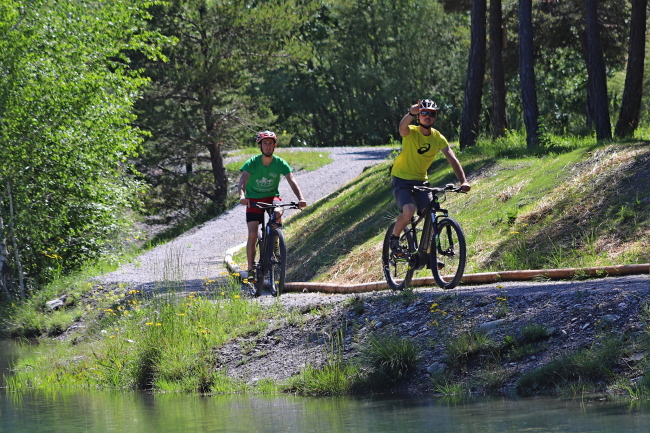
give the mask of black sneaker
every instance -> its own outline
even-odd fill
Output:
[[[391,238],[389,243],[391,251],[395,256],[400,257],[405,255],[405,253],[399,243],[399,238]]]
[[[443,269],[445,265],[444,262],[443,262],[439,259],[437,259],[437,266],[438,270],[439,270]]]
[[[255,270],[253,269],[254,270],[249,270],[247,273],[247,279],[249,283],[253,283],[253,284],[257,282],[255,274]]]

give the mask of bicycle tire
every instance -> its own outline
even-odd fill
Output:
[[[271,241],[269,244],[269,259],[268,282],[271,295],[279,297],[284,290],[286,270],[286,259],[287,255],[286,250],[286,245],[283,233],[281,229],[274,229],[271,233]],[[276,238],[278,245],[277,251],[275,248]]]
[[[258,243],[259,259],[255,267],[256,269],[256,280],[254,284],[254,297],[260,297],[262,293],[264,285],[264,277],[267,268],[266,263],[266,243],[264,238],[261,243],[259,240],[262,239],[261,234],[258,233]]]
[[[400,291],[405,289],[409,286],[415,271],[413,264],[411,260],[397,260],[392,252],[390,248],[390,240],[395,224],[395,222],[388,227],[384,240],[382,254],[382,265],[385,278],[390,288],[395,291]],[[411,230],[407,227],[400,237],[400,246],[411,254],[415,252],[415,244]]]
[[[451,217],[445,217],[438,220],[438,238],[432,240],[431,249],[429,258],[433,276],[438,286],[444,289],[451,289],[457,286],[461,281],[464,271],[466,263],[466,243],[465,236],[459,223]],[[444,265],[441,270],[438,267],[438,260]]]

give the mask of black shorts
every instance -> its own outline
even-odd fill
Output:
[[[258,208],[246,207],[246,223],[254,221],[261,223],[264,221],[264,216],[265,210]],[[274,202],[275,197],[265,197],[267,198],[255,199],[249,199],[250,202],[261,202],[270,204]]]
[[[392,176],[392,190],[400,210],[407,204],[412,203],[416,205],[418,213],[421,213],[429,204],[433,199],[432,193],[424,191],[413,191],[412,186],[429,186],[428,181],[407,180]]]

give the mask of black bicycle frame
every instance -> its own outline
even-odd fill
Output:
[[[423,214],[412,218],[410,224],[410,228],[415,246],[416,251],[410,254],[416,258],[413,266],[416,270],[420,270],[429,264],[429,258],[431,251],[431,239],[437,239],[439,234],[437,221],[440,218],[448,217],[448,210],[440,208],[440,203],[437,196],[434,191],[432,200],[422,213]],[[416,235],[417,226],[424,219],[422,231],[421,241],[418,246],[418,239]],[[438,252],[442,255],[442,250]],[[433,231],[433,236],[430,235]],[[440,249],[439,245],[436,246]]]

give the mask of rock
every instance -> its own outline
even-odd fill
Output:
[[[506,322],[506,320],[504,319],[493,320],[495,321],[486,322],[479,326],[478,331],[486,334],[496,329],[497,327]]]
[[[602,321],[608,324],[610,324],[614,323],[618,321],[620,317],[617,315],[610,314],[603,316]]]
[[[65,296],[61,296],[63,297],[46,302],[46,306],[51,310],[55,310],[63,306],[65,301],[67,297]]]
[[[443,363],[439,362],[433,362],[427,369],[427,370],[430,374],[441,373],[445,371],[446,367],[447,366]]]

